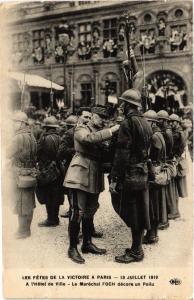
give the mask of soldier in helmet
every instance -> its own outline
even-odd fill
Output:
[[[47,217],[45,221],[39,223],[39,227],[48,227],[55,226],[59,225],[59,220],[58,216],[59,212],[59,206],[63,203],[64,199],[63,186],[62,187],[63,179],[62,174],[61,174],[58,160],[57,155],[61,139],[57,131],[58,127],[59,128],[57,119],[53,116],[45,118],[43,127],[45,128],[44,134],[42,134],[40,139],[38,143],[38,149],[37,153],[38,159],[38,163],[40,171],[40,175],[38,179],[38,185],[36,190],[36,194],[38,199],[40,203],[46,205]]]
[[[166,192],[166,196],[165,196],[161,199],[160,206],[160,223],[158,227],[159,229],[163,230],[168,228],[169,226],[168,217],[168,213],[170,213],[172,207],[171,203],[173,203],[176,192],[175,185],[173,180],[171,180],[169,184],[165,187]],[[173,157],[173,139],[171,127],[169,125],[169,116],[166,110],[161,110],[156,114],[158,115],[159,125],[160,128],[165,141],[166,147],[166,162],[170,164],[172,163]]]
[[[174,114],[171,114],[169,118],[170,120],[172,131],[174,144],[173,145],[173,154],[177,161],[179,163],[185,150],[186,145],[186,141],[183,130],[182,129],[180,125],[181,121],[178,115]],[[187,197],[187,193],[186,176],[176,176],[175,182],[177,190],[176,198],[172,199],[175,200],[172,204],[173,208],[172,212],[169,216],[170,219],[175,219],[179,217],[180,217],[180,215],[178,207],[178,198],[181,197]]]
[[[148,111],[144,113],[144,116],[148,121],[151,125],[153,133],[151,140],[151,145],[150,149],[149,158],[151,159],[151,163],[153,167],[160,167],[165,161],[166,151],[166,147],[164,139],[160,129],[158,126],[158,117],[156,112],[152,110],[148,110]],[[150,244],[157,243],[159,239],[157,233],[158,226],[160,219],[160,202],[162,202],[162,198],[165,197],[165,187],[157,187],[150,184],[149,189],[149,197],[150,219],[151,229],[147,231],[146,235],[144,236],[143,243]]]
[[[15,134],[13,138],[12,143],[10,147],[7,152],[9,157],[12,162],[12,187],[14,206],[14,211],[18,216],[18,222],[19,226],[17,231],[16,238],[21,239],[29,237],[31,233],[30,229],[33,216],[33,211],[35,207],[35,187],[31,187],[25,188],[18,187],[17,179],[20,174],[25,174],[25,170],[32,170],[36,167],[36,162],[37,146],[36,141],[29,128],[27,115],[21,111],[16,111],[12,119],[13,121],[13,127]]]
[[[61,166],[63,170],[63,176],[65,177],[66,172],[68,168],[72,158],[75,153],[74,146],[74,134],[75,128],[77,124],[78,120],[77,116],[73,115],[70,115],[65,121],[66,130],[61,139],[61,142],[58,151],[57,156],[61,164]],[[69,216],[69,210],[66,212],[61,214],[61,217],[68,218]],[[68,189],[65,189],[65,194],[67,194],[68,200],[70,205],[70,202],[68,190]]]
[[[143,260],[144,254],[142,244],[144,229],[151,229],[150,224],[150,220],[148,215],[149,209],[149,194],[148,187],[147,164],[148,154],[152,133],[152,129],[146,120],[138,110],[141,109],[141,95],[139,91],[135,89],[130,89],[125,91],[119,99],[122,100],[122,105],[125,117],[125,120],[121,123],[119,131],[115,156],[111,173],[110,193],[117,193],[117,186],[121,187],[121,195],[118,200],[118,208],[116,211],[128,227],[131,227],[132,237],[132,244],[131,249],[127,248],[123,255],[115,257],[116,262],[123,263],[129,263]],[[133,177],[138,178],[137,181],[140,180],[139,171],[143,174],[143,181],[140,186],[131,184],[132,175],[131,170],[133,170]]]
[[[77,246],[78,236],[80,228],[80,221],[82,220],[83,243],[81,249],[83,253],[90,253],[100,255],[105,254],[106,250],[97,247],[92,241],[93,218],[99,206],[98,201],[99,195],[104,189],[104,179],[101,167],[101,142],[111,138],[113,132],[117,131],[119,127],[117,124],[109,129],[103,129],[105,121],[107,117],[106,108],[99,106],[92,108],[92,117],[90,122],[86,125],[82,124],[78,125],[75,129],[74,140],[75,154],[71,162],[66,175],[64,183],[64,186],[71,189],[71,213],[69,223],[69,236],[70,244],[68,252],[68,256],[76,263],[84,263],[85,261],[78,251]]]

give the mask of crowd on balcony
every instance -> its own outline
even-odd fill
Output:
[[[102,33],[99,25],[95,27],[90,25],[90,31],[85,36],[81,33],[76,39],[75,34],[75,28],[68,29],[70,26],[66,23],[58,26],[54,35],[51,31],[45,30],[41,30],[33,31],[32,37],[28,36],[26,39],[26,33],[16,35],[13,40],[13,52],[12,59],[14,64],[29,62],[27,63],[41,64],[52,58],[54,63],[64,63],[64,57],[65,53],[72,55],[77,56],[79,60],[86,60],[91,59],[94,55],[99,53],[102,58],[117,57],[119,51],[123,51],[123,46],[125,43],[125,25],[122,21],[114,30],[110,29],[105,29]],[[131,21],[130,38],[130,43],[135,50],[139,49],[142,55],[156,54],[157,45],[162,42],[163,44],[167,45],[166,50],[169,51],[174,52],[187,50],[191,44],[192,34],[188,32],[186,25],[174,25],[166,30],[166,22],[164,18],[160,18],[157,24],[150,26],[145,26],[137,30],[135,23]],[[114,35],[111,33],[115,31]]]

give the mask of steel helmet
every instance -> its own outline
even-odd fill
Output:
[[[48,116],[50,117],[46,117],[43,122],[44,122],[43,127],[48,127],[57,128],[59,127],[57,119],[53,116]]]
[[[14,121],[18,121],[23,122],[27,124],[28,124],[28,118],[26,114],[27,113],[25,113],[21,111],[15,111],[12,119]]]
[[[146,111],[143,115],[146,119],[150,121],[154,121],[158,122],[158,117],[157,113],[153,110],[150,110]]]
[[[161,110],[157,113],[158,119],[162,119],[169,120],[169,116],[168,112],[164,110]]]
[[[133,88],[131,89],[129,89],[124,92],[119,99],[127,102],[139,107],[142,107],[141,102],[141,94],[138,89]]]
[[[169,117],[170,121],[175,121],[180,122],[180,119],[178,115],[176,114],[171,114]]]
[[[74,115],[70,115],[65,121],[65,124],[69,126],[75,126],[77,124],[78,118],[78,117]]]

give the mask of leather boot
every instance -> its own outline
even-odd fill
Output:
[[[19,225],[18,230],[15,236],[18,239],[23,239],[29,237],[31,234],[30,229],[29,231],[28,220],[28,216],[26,215],[18,215],[18,223]]]
[[[167,229],[169,226],[169,222],[165,222],[167,223],[161,223],[158,225],[158,229],[163,230]]]
[[[158,242],[159,240],[158,236],[157,235],[157,231],[156,227],[157,229],[156,225],[152,225],[151,230],[148,230],[146,234],[143,238],[143,244],[154,244]]]
[[[132,233],[132,238],[133,242],[132,243],[132,247],[126,249],[124,254],[120,256],[116,256],[115,259],[116,262],[121,263],[126,263],[137,262],[142,261],[144,257],[144,253],[142,247],[143,230],[137,230],[131,229]]]
[[[96,245],[92,243],[92,227],[93,219],[91,218],[83,218],[82,221],[83,240],[83,244],[81,248],[83,254],[84,253],[90,253],[98,255],[101,255],[106,253],[106,249],[102,249],[97,247]]]
[[[94,224],[94,216],[92,219],[92,237],[97,238],[102,238],[103,237],[103,233],[98,231],[96,231]]]
[[[68,251],[68,257],[73,261],[80,264],[83,264],[85,261],[80,254],[77,248],[77,243],[79,231],[79,227],[80,227],[78,222],[71,220],[69,222],[69,229],[68,227],[69,235],[70,245]]]

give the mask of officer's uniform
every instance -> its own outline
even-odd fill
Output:
[[[82,252],[86,244],[91,244],[91,238],[93,226],[93,217],[99,206],[98,201],[99,195],[104,189],[104,176],[101,169],[101,164],[100,160],[101,156],[101,148],[100,143],[103,141],[111,138],[112,134],[109,129],[105,129],[98,131],[91,123],[86,125],[79,125],[75,128],[74,139],[75,154],[68,169],[64,182],[64,186],[72,190],[71,205],[71,213],[69,225],[70,246],[69,251],[69,256],[72,257],[71,250],[77,253],[77,239],[80,228],[80,222],[82,218],[83,241]],[[104,249],[97,248],[96,254],[101,254],[105,253]],[[82,259],[79,263],[83,263]]]

